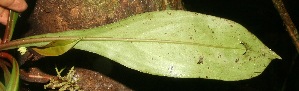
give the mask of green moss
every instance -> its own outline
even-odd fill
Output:
[[[50,80],[49,84],[45,85],[44,84],[44,89],[48,88],[57,89],[60,91],[66,91],[64,90],[75,91],[80,91],[80,87],[77,85],[77,81],[79,80],[77,76],[76,77],[74,67],[72,67],[67,74],[67,75],[62,77],[61,74],[61,72],[65,69],[63,69],[59,71],[56,67],[55,70],[56,70],[58,79],[52,79],[54,78],[50,79]]]

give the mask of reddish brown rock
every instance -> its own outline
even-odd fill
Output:
[[[156,11],[168,9],[183,9],[182,5],[181,0],[70,0],[72,1],[66,0],[37,0],[35,8],[32,14],[30,19],[31,29],[26,35],[33,35],[47,33],[52,32],[56,32],[68,30],[86,29],[103,25],[118,21],[124,18],[137,14],[145,12]]]

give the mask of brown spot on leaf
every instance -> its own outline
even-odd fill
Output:
[[[239,62],[239,58],[238,57],[235,61],[235,63]]]
[[[200,57],[197,63],[198,64],[203,64],[204,58],[202,57]]]
[[[218,55],[218,58],[221,58],[221,55]]]

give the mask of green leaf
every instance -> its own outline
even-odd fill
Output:
[[[11,58],[11,61],[10,59],[12,66],[12,71],[10,77],[10,79],[7,85],[6,86],[6,91],[18,91],[19,83],[19,67],[17,61],[16,62],[15,58]]]
[[[185,11],[179,11],[167,10],[165,11],[145,13],[134,16],[115,23],[96,28],[77,31],[70,31],[59,33],[46,34],[37,36],[29,37],[27,41],[38,40],[48,41],[57,40],[67,40],[82,39],[73,48],[84,50],[102,55],[111,59],[127,67],[143,72],[155,75],[182,78],[199,78],[216,79],[230,81],[248,79],[257,76],[263,72],[263,71],[274,58],[282,59],[267,47],[245,28],[241,25],[230,20],[203,14]],[[33,45],[40,45],[49,42],[44,42],[37,44],[30,44]],[[29,45],[22,45],[25,46],[31,46]]]
[[[9,63],[3,60],[0,60],[0,67],[2,68],[4,76],[5,85],[8,85],[10,78],[10,74],[11,76],[9,69],[6,67],[10,64]]]
[[[58,56],[65,53],[66,52],[72,48],[73,48],[74,45],[78,43],[79,39],[77,40],[59,40],[53,41],[45,46],[43,47],[35,48],[31,48],[35,51],[40,54],[44,56]]]
[[[4,74],[5,82],[5,87],[0,81],[0,90],[2,91],[2,90],[4,91],[3,89],[5,89],[5,91],[13,91],[18,91],[19,77],[19,67],[17,62],[16,59],[9,54],[4,52],[0,52],[1,57],[4,58],[5,58],[10,61],[11,65],[9,64],[5,61],[1,60],[0,63],[1,61],[0,65],[3,70]],[[12,64],[12,67],[11,74],[6,66],[11,67]]]
[[[10,23],[9,25],[8,23],[9,29],[10,33],[9,31],[10,35],[9,33],[10,37],[9,35],[9,40],[11,40],[14,30],[16,24],[18,19],[19,13],[16,12],[12,10],[10,10],[10,19],[9,17],[10,21],[9,19]]]
[[[0,84],[0,91],[5,91],[5,87],[1,81]]]

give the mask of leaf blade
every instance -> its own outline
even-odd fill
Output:
[[[186,13],[181,15],[181,12],[166,12],[161,13],[161,12],[156,15],[144,14],[137,18],[129,19],[115,25],[108,26],[106,29],[113,29],[108,32],[102,33],[96,36],[117,38],[119,37],[145,39],[155,39],[164,40],[183,41],[192,42],[196,41],[195,43],[203,44],[203,46],[197,46],[197,47],[186,45],[178,47],[177,46],[171,47],[169,45],[163,46],[159,46],[162,44],[145,43],[147,44],[138,43],[130,45],[130,43],[107,43],[107,45],[103,42],[91,45],[100,45],[107,47],[113,45],[113,48],[100,49],[103,50],[110,50],[106,53],[99,51],[96,52],[114,60],[126,60],[118,62],[130,68],[137,69],[143,72],[150,73],[156,75],[163,75],[172,77],[193,78],[199,77],[204,78],[228,80],[240,80],[246,78],[255,77],[265,69],[264,65],[268,65],[271,60],[264,59],[263,54],[259,53],[268,53],[270,58],[280,58],[266,47],[259,41],[255,41],[257,38],[250,33],[242,26],[234,22],[224,19],[191,13]],[[89,49],[83,48],[89,45],[82,45],[87,43],[81,43],[76,48],[93,52],[95,52],[93,48]],[[254,60],[266,60],[261,63],[249,62],[247,62],[255,57],[259,59]],[[205,60],[201,66],[197,64],[200,59],[204,59]],[[195,22],[192,20],[205,21],[205,23]],[[231,48],[236,50],[227,51],[226,48]],[[253,42],[252,45],[248,45],[247,41]],[[133,26],[144,26],[137,29]],[[237,35],[239,36],[225,37],[231,35]],[[139,56],[130,57],[130,54]],[[246,68],[241,65],[239,64],[246,64]],[[219,46],[225,49],[217,49]],[[124,51],[128,55],[122,55]],[[247,58],[247,54],[253,55]],[[146,61],[139,62],[138,60],[146,60]],[[148,54],[141,57],[141,54]],[[246,42],[246,46],[241,44]],[[181,49],[187,50],[189,51],[181,51]],[[206,22],[210,22],[210,24],[205,24]],[[196,18],[196,16],[200,16],[200,18]],[[115,50],[119,48],[119,52]],[[191,54],[193,56],[185,56]],[[221,63],[217,60],[223,61]],[[261,44],[262,46],[255,44]],[[213,47],[211,48],[207,48],[205,47]],[[184,56],[182,57],[176,57],[178,56]],[[133,63],[132,60],[136,60]],[[186,61],[180,61],[182,60],[188,60]],[[228,67],[227,64],[231,64]],[[150,57],[148,55],[153,55]],[[121,26],[123,27],[116,27]]]
[[[10,79],[6,87],[6,91],[18,91],[19,85],[19,66],[16,60],[14,59],[16,58],[12,58],[11,62],[12,66],[12,71],[10,77]]]
[[[32,48],[33,50],[41,55],[46,56],[58,56],[63,54],[72,48],[78,43],[80,39],[76,39],[78,40],[59,40],[53,41],[48,44],[47,45],[42,47]]]
[[[196,13],[184,11],[176,11],[168,10],[166,11],[145,13],[128,18],[119,22],[101,27],[90,29],[83,31],[74,31],[52,34],[48,34],[32,37],[30,38],[47,37],[79,37],[83,39],[75,45],[74,48],[84,50],[102,55],[128,67],[139,71],[156,75],[183,78],[204,78],[225,80],[230,81],[248,79],[257,76],[264,70],[271,60],[276,58],[281,59],[280,57],[268,48],[245,28],[241,25],[229,20],[212,16]]]

